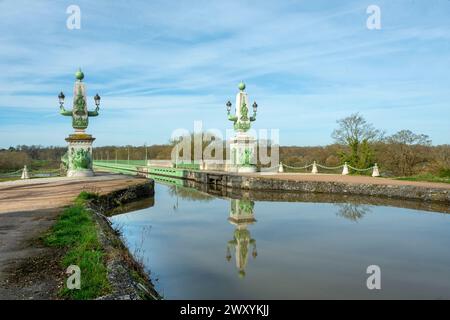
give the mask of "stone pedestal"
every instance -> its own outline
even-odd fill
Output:
[[[238,132],[235,137],[231,139],[230,144],[230,160],[225,171],[245,173],[254,172],[257,172],[256,161],[257,147],[256,140],[245,132]]]
[[[79,133],[68,135],[70,136],[65,139],[68,143],[67,172],[67,177],[86,177],[95,176],[92,168],[92,144],[95,139],[90,135],[85,133],[79,132]]]

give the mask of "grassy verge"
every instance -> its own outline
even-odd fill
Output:
[[[97,197],[98,195],[86,192],[82,192],[76,199],[74,204],[63,211],[57,222],[46,236],[44,240],[47,245],[62,248],[66,250],[62,263],[64,269],[71,265],[76,265],[80,267],[81,273],[81,290],[70,290],[64,285],[59,294],[62,298],[73,299],[93,299],[109,292],[110,286],[107,277],[107,272],[105,262],[105,254],[102,248],[98,237],[97,226],[93,219],[92,213],[86,209],[86,201]]]
[[[430,174],[420,174],[422,175],[417,175],[404,177],[400,177],[396,178],[397,180],[416,181],[436,182],[443,183],[450,183],[450,178],[446,177],[441,177]]]
[[[21,178],[19,177],[7,177],[1,178],[0,176],[0,182],[4,182],[9,181],[19,180]]]

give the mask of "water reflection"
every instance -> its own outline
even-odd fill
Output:
[[[350,203],[341,203],[337,204],[334,205],[339,208],[336,214],[337,216],[345,218],[355,222],[363,218],[367,213],[371,212],[369,206],[360,204]]]
[[[142,206],[147,208],[112,217],[113,224],[121,226],[131,252],[144,252],[143,260],[153,279],[157,279],[157,289],[168,299],[261,299],[325,298],[329,299],[364,298],[430,298],[449,297],[450,285],[448,278],[450,235],[450,217],[446,214],[433,214],[425,211],[448,211],[448,205],[368,197],[280,192],[268,192],[224,189],[179,180],[156,185],[154,207],[151,201]],[[366,268],[372,264],[381,265],[385,286],[381,292],[368,291],[366,287]],[[151,226],[152,233],[143,238],[143,226]],[[272,276],[277,270],[277,278]]]
[[[248,226],[256,222],[254,215],[254,202],[248,199],[231,199],[230,203],[231,205],[230,215],[228,220],[235,228],[232,240],[228,241],[226,258],[229,262],[232,257],[231,253],[234,252],[238,273],[240,277],[245,277],[245,271],[248,260],[249,249],[251,249],[253,258],[256,258],[257,254],[256,245],[256,240],[252,238]]]

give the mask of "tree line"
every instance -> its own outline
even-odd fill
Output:
[[[337,166],[346,162],[353,167],[362,168],[372,167],[376,162],[385,176],[408,176],[427,173],[444,177],[450,177],[450,144],[433,146],[431,140],[427,135],[406,130],[402,130],[389,136],[383,131],[376,128],[365,120],[360,114],[356,113],[337,121],[337,126],[331,135],[335,143],[325,146],[279,146],[280,161],[289,166],[300,167],[311,163],[315,161],[326,166]],[[66,152],[67,147],[52,146],[48,147],[23,145],[0,150],[0,172],[14,171],[20,169],[26,164],[34,169],[51,168],[59,168],[61,156]],[[93,151],[94,160],[163,160],[170,159],[173,148],[178,141],[174,140],[164,144],[141,146],[109,146],[95,147]],[[216,143],[222,143],[224,150],[226,147],[225,142],[216,139]],[[210,142],[204,142],[201,149],[205,149]],[[210,133],[199,133],[198,135],[205,135]]]

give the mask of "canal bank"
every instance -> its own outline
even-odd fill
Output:
[[[303,193],[342,194],[383,197],[388,198],[414,200],[433,202],[450,203],[450,184],[425,182],[395,180],[386,178],[378,178],[366,176],[357,176],[330,174],[272,173],[261,172],[257,173],[235,173],[216,171],[208,171],[163,167],[153,167],[128,164],[117,164],[113,162],[95,161],[94,166],[102,170],[127,174],[136,174],[146,176],[150,174],[170,178],[183,179],[205,184],[217,185],[233,189],[261,191],[287,191]]]
[[[78,194],[82,191],[98,194],[98,200],[92,203],[93,218],[98,227],[100,240],[108,257],[122,257],[124,261],[112,259],[107,262],[108,277],[112,285],[112,290],[106,298],[110,299],[121,298],[134,298],[131,287],[124,285],[128,281],[124,274],[140,275],[138,265],[127,252],[117,234],[103,217],[103,213],[127,203],[131,204],[135,200],[147,198],[154,193],[153,181],[141,178],[119,175],[101,174],[91,178],[59,178],[24,180],[0,183],[0,244],[0,299],[51,299],[58,298],[58,293],[65,284],[67,277],[60,263],[65,253],[64,249],[46,246],[43,239],[50,229],[55,225],[65,207],[71,205]],[[140,290],[151,292],[151,288],[136,284]],[[122,289],[114,291],[114,287]]]

